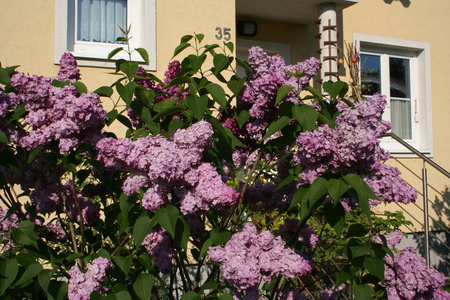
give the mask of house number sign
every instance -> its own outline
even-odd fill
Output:
[[[231,38],[231,29],[226,27],[216,27],[215,29],[217,33],[215,36],[218,40],[224,39],[225,41],[229,41]]]

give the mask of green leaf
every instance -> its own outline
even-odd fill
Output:
[[[349,253],[350,258],[353,259],[354,258],[366,256],[368,252],[371,248],[371,246],[369,243],[365,243],[361,241],[354,238],[352,238],[349,242],[348,247]]]
[[[112,110],[107,113],[108,120],[109,118],[108,126],[117,118],[119,114],[117,110],[115,109]]]
[[[42,268],[41,264],[37,263],[35,263],[28,266],[25,271],[17,282],[16,282],[10,287],[18,287],[23,284],[35,277],[41,272],[43,268]]]
[[[124,257],[120,256],[118,256],[114,258],[115,263],[116,263],[125,275],[128,275],[129,271],[130,273],[131,267],[130,269],[132,262],[132,257],[130,256]]]
[[[38,283],[44,291],[47,291],[49,285],[53,272],[52,270],[47,269],[43,269],[38,275]]]
[[[366,258],[364,262],[364,266],[370,274],[375,276],[379,278],[380,280],[384,282],[385,262],[381,259],[373,257],[368,257],[370,258]]]
[[[128,291],[124,290],[120,291],[115,294],[117,300],[132,300],[132,299]]]
[[[132,125],[129,119],[126,117],[122,115],[118,115],[117,118],[117,120],[125,126],[130,129],[132,129]]]
[[[9,143],[9,141],[6,135],[3,131],[0,130],[0,141],[1,143],[5,143],[5,144]]]
[[[144,239],[153,227],[154,223],[152,219],[150,219],[146,213],[143,213],[137,220],[134,226],[134,228],[132,236],[135,242],[136,246],[136,248],[139,248],[142,243]]]
[[[135,48],[135,49],[140,55],[144,61],[148,66],[149,63],[149,56],[147,51],[143,48]]]
[[[237,58],[236,57],[236,61],[238,65],[239,66],[245,69],[247,72],[251,73],[255,72],[254,71],[247,61],[243,61]]]
[[[214,228],[210,233],[210,237],[213,242],[214,245],[222,245],[226,243],[231,237],[231,232],[227,231],[221,231],[217,228]]]
[[[234,51],[234,44],[232,42],[229,42],[225,43],[225,45],[230,51],[232,54]]]
[[[201,43],[204,38],[204,34],[196,34],[196,37],[199,43]]]
[[[128,62],[124,59],[120,59],[115,62],[116,69],[115,67],[115,71],[117,74],[120,69],[120,67],[122,64]],[[120,78],[119,80],[121,80]]]
[[[139,67],[138,63],[136,62],[125,62],[120,65],[120,70],[129,78],[130,78],[137,74]]]
[[[345,96],[345,95],[348,90],[348,86],[345,82],[341,81],[334,82],[332,81],[328,81],[323,83],[323,87],[324,91],[328,93],[333,99],[336,99],[338,95],[342,97]]]
[[[324,100],[323,99],[323,96],[321,92],[317,89],[311,86],[308,86],[304,88],[308,91],[316,98],[320,101]]]
[[[6,69],[0,68],[0,83],[4,85],[6,85],[10,83],[10,77]]]
[[[336,204],[329,202],[324,205],[324,209],[325,217],[327,222],[335,231],[339,239],[339,237],[340,237],[345,224],[345,211],[341,203],[339,202],[334,203]]]
[[[249,111],[244,109],[238,112],[236,110],[235,114],[236,120],[238,124],[239,128],[242,128],[250,118],[251,116]]]
[[[344,180],[340,179],[335,179],[333,178],[328,181],[328,193],[330,196],[334,201],[338,201],[341,197],[349,188],[349,187],[345,182]]]
[[[82,93],[86,94],[88,91],[86,85],[79,81],[75,81],[77,82],[73,82],[72,85],[75,86],[76,90],[80,93]]]
[[[238,80],[232,79],[230,79],[227,83],[228,88],[233,92],[234,96],[238,96],[238,95],[240,91],[244,85],[246,81],[244,77],[243,79]]]
[[[352,224],[349,228],[347,234],[348,237],[362,237],[366,235],[370,230],[363,225],[361,224]]]
[[[189,55],[188,58],[194,73],[195,74],[201,67],[205,61],[207,57],[206,54],[202,54],[199,56],[193,55]]]
[[[292,91],[294,88],[292,86],[284,85],[278,89],[276,99],[275,105],[276,105],[286,97],[288,93]]]
[[[369,199],[378,199],[378,197],[374,194],[370,188],[358,175],[354,174],[349,174],[343,177],[343,178],[348,185],[353,188],[356,192],[356,199],[359,205],[363,210],[368,217],[370,217]]]
[[[95,90],[94,93],[98,94],[100,96],[107,97],[111,97],[113,93],[113,89],[111,87],[107,86],[102,86]]]
[[[227,56],[223,54],[219,53],[220,54],[215,55],[213,59],[214,70],[214,74],[217,75],[226,68],[227,68],[230,63],[230,57]]]
[[[0,262],[0,273],[2,276],[0,279],[0,295],[3,295],[5,292],[10,286],[14,281],[17,275],[19,269],[18,265],[18,261],[14,258],[10,259],[4,260]]]
[[[151,124],[154,123],[151,114],[150,110],[141,103],[137,101],[132,101],[130,105],[130,107],[139,117],[139,118],[147,124]]]
[[[180,43],[180,44],[189,42],[193,37],[193,35],[185,35],[181,38]]]
[[[173,205],[169,205],[166,207],[162,207],[158,209],[155,213],[155,217],[159,224],[165,229],[166,229],[173,238],[175,237],[175,233],[176,225],[178,218],[179,214],[179,210],[174,206]]]
[[[303,105],[301,106],[293,106],[292,111],[293,115],[302,127],[305,130],[309,131],[313,131],[314,130],[318,115],[318,113],[314,107],[307,105]]]
[[[344,284],[353,277],[352,276],[352,275],[345,271],[340,271],[337,275],[336,282],[336,286],[341,286],[339,285]]]
[[[130,82],[125,85],[127,86],[122,85],[119,81],[116,85],[116,88],[119,94],[123,100],[124,100],[128,107],[129,107],[133,98],[134,91],[137,85],[138,84],[133,81]]]
[[[203,53],[209,52],[214,54],[215,52],[212,50],[219,47],[221,47],[217,44],[213,44],[209,45],[205,45],[205,49],[204,49]]]
[[[177,246],[179,246],[187,252],[188,250],[188,245],[190,234],[190,227],[183,215],[179,215],[179,220],[176,224],[175,236],[174,241]]]
[[[201,287],[199,293],[201,294],[205,292],[205,290],[213,290],[219,287],[219,285],[220,285],[218,281],[206,281]]]
[[[289,209],[290,210],[296,206],[301,202],[305,195],[308,191],[308,187],[302,186],[294,193]]]
[[[199,294],[193,291],[188,291],[188,292],[184,294],[181,296],[181,300],[200,300],[201,298]]]
[[[221,107],[226,109],[227,105],[227,101],[224,89],[218,84],[214,83],[210,83],[205,87],[212,96],[213,98]]]
[[[186,83],[190,83],[191,82],[191,78],[182,76],[180,77],[176,77],[167,84],[167,85],[163,87],[163,89],[167,89],[169,87]]]
[[[186,98],[186,102],[188,107],[194,114],[195,118],[199,119],[197,120],[202,120],[204,117],[205,111],[207,110],[208,106],[209,99],[206,94],[202,96],[197,98],[189,94]]]
[[[142,300],[146,300],[150,299],[150,296],[153,285],[153,276],[150,274],[144,273],[140,273],[133,285],[133,289],[138,297]]]
[[[153,105],[152,109],[156,112],[161,112],[177,104],[178,99],[174,98],[171,98],[164,101],[159,102]]]
[[[183,126],[183,121],[179,119],[175,118],[169,122],[168,128],[168,132],[170,136],[171,135],[177,130]]]
[[[123,50],[123,47],[119,47],[117,48],[116,48],[109,53],[107,57],[107,59],[108,61],[118,53]]]
[[[206,240],[203,244],[201,248],[200,254],[200,258],[204,257],[207,253],[207,252],[212,245],[213,247],[213,242],[211,238],[210,238]]]
[[[21,222],[17,228],[12,229],[13,233],[13,237],[16,242],[20,244],[29,245],[31,245],[38,249],[38,246],[35,238],[33,234],[34,229],[35,225],[30,221],[28,220],[24,220],[26,221]]]
[[[371,286],[367,285],[358,285],[354,284],[352,288],[353,288],[354,299],[357,300],[368,300],[373,299],[372,296],[374,292],[373,288]]]
[[[51,280],[48,287],[47,292],[47,296],[48,300],[61,300],[66,299],[68,288],[68,286],[66,282],[62,281]]]
[[[282,117],[275,121],[270,124],[265,134],[261,140],[262,141],[271,136],[275,133],[279,131],[283,128],[290,123],[291,119],[285,116],[282,116]]]
[[[307,192],[304,196],[301,203],[301,219],[305,218],[311,214],[321,203],[324,199],[327,194],[327,181],[325,178],[319,177],[312,183]]]
[[[171,58],[174,58],[176,56],[191,45],[192,44],[185,42],[183,42],[175,48],[173,57]]]

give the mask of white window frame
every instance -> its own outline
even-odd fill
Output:
[[[77,0],[55,0],[55,39],[54,62],[58,64],[62,54],[65,52],[70,52],[76,57],[79,66],[88,66],[114,68],[115,66],[114,62],[106,62],[108,53],[114,49],[123,45],[119,44],[111,44],[105,43],[76,41],[75,34],[75,8]],[[156,0],[127,0],[127,18],[128,22],[127,26],[131,26],[131,30],[130,49],[138,48],[142,48],[146,49],[149,55],[149,65],[143,65],[145,69],[155,71],[156,69]],[[129,59],[125,52],[121,52],[113,57],[113,59]],[[132,59],[143,63],[142,59],[137,52],[133,52]]]
[[[385,65],[389,57],[409,58],[410,63],[411,105],[412,138],[405,141],[413,147],[430,157],[433,156],[432,108],[431,85],[430,43],[363,34],[355,33],[353,36],[355,45],[360,52],[368,55],[372,54],[379,55],[381,60],[380,63]],[[381,140],[381,146],[388,151],[395,157],[410,157],[414,156],[410,151],[391,138],[386,137]],[[384,78],[389,78],[389,72],[388,67],[381,71],[381,85],[386,87],[384,89],[389,95],[390,91],[383,79]],[[390,120],[390,108],[388,107],[382,119]],[[390,101],[388,97],[388,105],[390,105]]]

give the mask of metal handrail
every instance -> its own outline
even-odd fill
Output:
[[[398,142],[403,146],[425,161],[443,174],[449,178],[450,178],[450,173],[432,160],[427,157],[418,150],[413,147],[406,142],[394,133],[390,132],[383,135],[380,137],[390,137],[392,138]]]
[[[450,173],[443,168],[439,165],[424,155],[419,151],[410,145],[398,136],[391,132],[383,135],[380,137],[390,137],[392,138],[406,148],[423,160],[422,176],[423,190],[423,197],[424,225],[423,223],[424,231],[424,235],[425,253],[427,266],[430,266],[430,256],[429,233],[429,225],[428,202],[428,190],[427,175],[426,162],[440,172],[448,178],[450,178]]]

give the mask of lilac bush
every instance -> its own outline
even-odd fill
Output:
[[[400,178],[398,170],[385,164],[390,155],[380,147],[379,138],[390,129],[390,124],[380,119],[387,101],[380,94],[359,103],[345,97],[346,85],[341,82],[324,84],[325,96],[309,85],[321,65],[316,57],[288,66],[280,55],[268,56],[259,46],[250,50],[248,63],[237,61],[248,70],[246,78],[240,78],[235,74],[232,43],[202,45],[203,35],[184,36],[174,56],[189,48],[195,51],[182,60],[170,62],[164,80],[159,80],[136,62],[117,60],[115,72],[121,75],[114,84],[89,92],[80,81],[81,74],[71,53],[63,54],[57,76],[52,78],[21,73],[12,68],[0,68],[0,165],[2,240],[0,267],[5,285],[0,285],[0,297],[79,299],[101,299],[105,296],[117,299],[195,299],[208,298],[231,299],[332,299],[340,293],[353,293],[354,299],[409,297],[444,297],[442,275],[428,268],[407,249],[392,257],[388,255],[398,237],[372,241],[379,229],[370,222],[374,218],[369,207],[385,202],[409,203],[415,201],[416,191]],[[114,121],[128,127],[124,137],[108,131]],[[405,270],[429,274],[433,279],[406,276]],[[113,107],[108,113],[101,104],[112,99]],[[329,255],[339,260],[339,265],[331,265]],[[333,253],[327,246],[334,243],[340,244]],[[146,60],[145,49],[134,49]],[[204,67],[210,58],[212,67]],[[377,271],[386,268],[386,276]],[[311,96],[301,96],[306,89]]]

